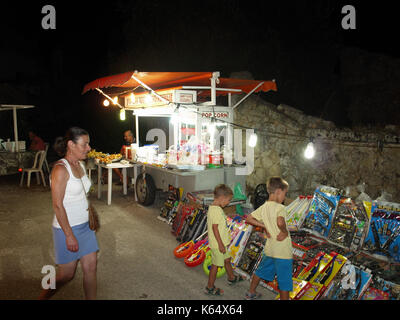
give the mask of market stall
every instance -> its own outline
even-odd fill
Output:
[[[363,201],[345,196],[343,190],[327,186],[318,186],[312,196],[300,196],[287,206],[287,225],[291,236],[293,251],[293,291],[289,293],[292,300],[400,300],[400,204],[381,201]],[[176,258],[183,259],[187,267],[195,267],[202,264],[206,276],[209,268],[206,216],[208,208],[201,193],[181,195],[171,188],[171,194],[161,210],[160,214],[171,226],[171,231],[179,242],[173,253]],[[236,273],[250,279],[262,258],[262,254],[267,238],[263,230],[244,224],[244,216],[233,213],[228,219],[231,233],[231,240],[228,250],[232,258],[231,263]],[[262,286],[277,294],[276,299],[279,299],[277,279],[270,282],[261,281]],[[225,273],[221,268],[216,276],[221,276]]]
[[[18,110],[34,108],[34,106],[30,105],[0,105],[0,111],[13,111],[13,121],[14,141],[7,137],[7,141],[0,138],[0,175],[6,175],[18,173],[20,168],[32,166],[33,160],[36,152],[27,151],[25,141],[19,141],[18,137],[17,114]]]
[[[136,144],[132,144],[125,158],[135,164],[134,177],[136,199],[145,206],[153,203],[155,189],[168,190],[168,186],[184,187],[187,192],[213,189],[218,183],[234,184],[239,182],[245,188],[246,161],[233,156],[236,148],[242,150],[241,140],[234,141],[233,110],[250,95],[255,92],[277,90],[275,81],[267,81],[221,78],[219,72],[139,72],[135,71],[98,79],[89,83],[84,87],[83,94],[90,90],[96,90],[105,97],[104,106],[114,105],[118,107],[123,119],[126,111],[132,111],[135,116]],[[139,136],[139,117],[170,117],[170,129],[168,142],[166,133],[159,129],[154,128],[147,133],[148,137],[158,140],[152,145],[142,145]],[[236,94],[245,94],[242,98],[234,104],[232,97]],[[246,131],[246,142],[250,137]]]

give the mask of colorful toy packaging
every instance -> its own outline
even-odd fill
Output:
[[[367,213],[368,207],[361,203],[356,203],[348,197],[340,199],[338,207],[334,217],[328,239],[337,245],[353,251],[358,251],[361,247],[368,232],[370,214]]]
[[[312,196],[300,196],[286,207],[287,217],[286,222],[288,231],[295,231],[299,230],[305,218],[306,214],[308,211],[312,200]]]
[[[319,186],[316,190],[313,197],[308,213],[306,215],[302,228],[326,237],[328,236],[332,225],[332,221],[339,203],[342,192],[341,190],[336,188],[325,186]]]
[[[372,203],[371,213],[372,212],[369,231],[367,237],[365,238],[364,249],[369,252],[374,254],[396,262],[400,262],[400,204],[385,202],[375,202]]]
[[[267,239],[265,232],[253,230],[248,240],[245,248],[236,269],[237,272],[242,271],[241,274],[248,278],[252,275],[258,263],[261,258],[262,254]]]
[[[370,272],[357,267],[353,265],[349,262],[343,267],[341,271],[333,280],[328,286],[323,295],[321,299],[324,300],[359,300],[363,295],[370,284],[372,277]]]

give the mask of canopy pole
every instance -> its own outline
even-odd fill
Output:
[[[13,107],[13,113],[14,131],[15,149],[16,152],[19,152],[18,133],[17,122],[17,112],[16,107]]]
[[[141,85],[146,89],[150,91],[153,95],[157,96],[160,100],[164,102],[165,102],[168,106],[171,102],[164,98],[140,80],[138,79],[133,75],[132,76],[132,77],[135,81]]]
[[[244,97],[231,108],[234,109],[241,103],[246,99],[256,90],[262,85],[265,83],[263,82],[260,83],[252,90]]]

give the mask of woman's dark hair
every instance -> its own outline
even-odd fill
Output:
[[[54,148],[58,154],[63,156],[66,154],[68,141],[72,140],[75,144],[77,142],[81,136],[85,135],[89,135],[87,131],[81,128],[77,127],[72,127],[67,130],[67,131],[63,139],[61,140],[56,141]]]

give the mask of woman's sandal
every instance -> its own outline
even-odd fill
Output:
[[[214,286],[211,288],[206,287],[204,293],[208,295],[221,296],[223,295],[223,290],[219,288],[217,288]]]
[[[241,276],[237,275],[236,274],[233,280],[229,280],[229,279],[227,280],[229,285],[231,285],[235,284],[244,280],[245,279]]]

